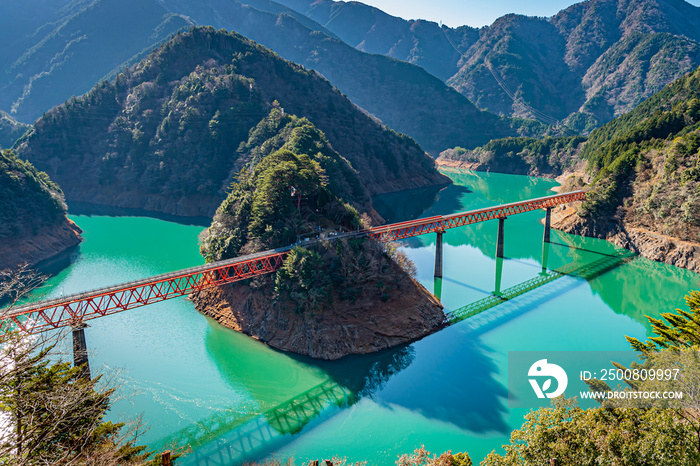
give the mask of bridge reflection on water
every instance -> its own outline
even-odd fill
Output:
[[[179,461],[185,465],[234,465],[256,460],[266,456],[295,439],[296,435],[313,422],[326,418],[340,408],[349,407],[365,396],[370,396],[381,388],[382,383],[368,383],[363,387],[355,386],[348,380],[337,378],[328,380],[262,413],[240,413],[233,409],[220,413],[180,431],[157,444],[161,446],[190,446],[193,451]],[[613,254],[597,253],[598,257],[583,263],[576,261],[552,270],[544,268],[537,276],[503,290],[499,289],[503,258],[497,258],[494,291],[484,298],[447,313],[446,327],[464,321],[471,331],[482,331],[516,317],[540,302],[548,300],[569,288],[576,287],[634,259],[636,255],[628,251],[623,251]],[[543,248],[543,265],[545,265],[549,247],[548,242]],[[405,363],[410,365],[410,358]]]
[[[157,445],[170,448],[189,447],[194,451],[177,462],[184,465],[227,465],[238,464],[262,456],[285,441],[291,435],[299,433],[310,422],[331,409],[349,406],[355,399],[355,395],[349,390],[329,379],[314,387],[262,413],[242,413],[232,409],[217,413],[202,421],[196,423],[160,441]]]

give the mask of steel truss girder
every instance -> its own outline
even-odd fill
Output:
[[[585,191],[578,191],[567,193],[482,209],[443,216],[436,216],[374,228],[368,231],[368,236],[383,242],[395,241],[402,239],[445,230],[479,222],[506,217],[535,210],[548,208],[571,202],[585,199]]]
[[[72,326],[78,323],[188,294],[224,284],[236,282],[278,270],[289,252],[289,247],[281,251],[241,258],[233,261],[226,261],[185,270],[119,286],[76,295],[62,300],[51,300],[19,307],[0,317],[0,336],[13,328],[25,333],[32,334],[67,326]]]

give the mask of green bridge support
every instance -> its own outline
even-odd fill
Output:
[[[502,217],[498,219],[499,221],[498,234],[497,243],[497,247],[496,258],[504,258],[503,252],[504,246],[504,223],[507,217]]]
[[[442,278],[443,276],[443,231],[437,231],[435,263],[434,277],[438,278]]]
[[[546,213],[544,231],[543,241],[546,243],[550,243],[551,217],[551,213],[552,209],[553,208],[550,207],[546,208]]]
[[[503,258],[499,257],[500,258],[496,258],[496,269],[495,286],[495,290],[493,294],[496,296],[501,296],[502,275],[503,267]]]
[[[434,277],[434,290],[433,294],[439,299],[437,300],[441,300],[442,288],[442,278],[440,277]]]
[[[545,274],[547,270],[549,252],[550,250],[550,243],[548,242],[544,242],[543,244],[542,257],[542,269],[541,274]]]
[[[84,330],[88,325],[81,323],[73,327],[73,343],[74,365],[76,367],[82,368],[81,377],[87,378],[91,378],[85,335]]]

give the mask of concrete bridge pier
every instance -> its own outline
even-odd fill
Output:
[[[504,223],[507,217],[501,217],[497,220],[499,220],[498,234],[497,243],[497,247],[496,258],[504,258],[503,252],[504,246]]]
[[[74,366],[82,368],[82,372],[81,376],[90,379],[90,370],[88,358],[88,354],[85,337],[84,330],[87,326],[86,324],[81,322],[73,327],[72,333],[73,337]]]
[[[549,243],[550,241],[550,233],[551,215],[552,207],[547,207],[546,209],[546,213],[543,239],[544,243]]]
[[[435,264],[434,277],[439,278],[443,278],[443,235],[444,231],[437,230],[437,234],[436,247]]]

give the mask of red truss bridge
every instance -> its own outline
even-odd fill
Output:
[[[366,231],[368,236],[385,242],[398,240],[434,232],[440,232],[453,228],[494,219],[502,219],[517,214],[533,211],[539,209],[548,209],[570,202],[585,199],[585,191],[577,191],[567,193],[476,210],[463,212],[444,216],[436,216],[376,227]]]
[[[225,284],[231,283],[274,272],[282,266],[284,260],[293,246],[276,249],[151,277],[110,287],[0,310],[0,336],[13,329],[29,334],[33,334],[69,326],[77,329],[86,321],[173,298]],[[436,276],[442,276],[442,232],[448,229],[494,219],[504,219],[509,216],[539,209],[547,209],[547,221],[552,207],[585,198],[585,191],[572,192],[444,216],[436,216],[372,228],[329,238],[329,240],[358,237],[368,237],[384,242],[437,232],[439,239],[439,259],[436,254]],[[549,221],[545,227],[545,242],[549,237]],[[499,244],[502,244],[502,223],[499,228]],[[502,248],[499,248],[498,256],[502,257]],[[440,263],[439,274],[437,264],[438,258]]]

